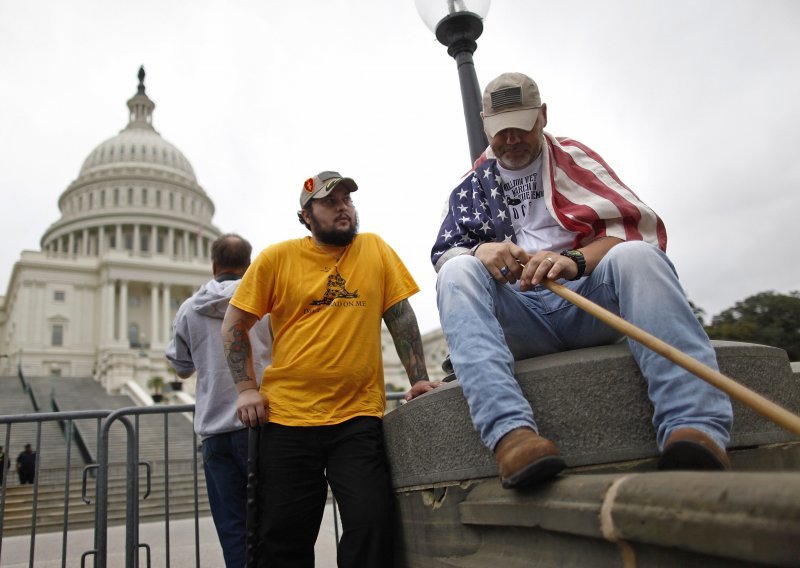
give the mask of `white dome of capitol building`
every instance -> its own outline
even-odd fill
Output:
[[[78,177],[59,198],[59,208],[63,217],[48,229],[42,239],[42,250],[78,254],[98,254],[98,250],[121,249],[133,252],[162,253],[183,258],[208,256],[196,249],[198,244],[208,243],[209,239],[191,239],[192,234],[211,231],[213,240],[219,233],[210,223],[215,207],[198,183],[190,163],[177,148],[162,138],[152,125],[152,115],[155,105],[145,93],[143,68],[137,94],[127,102],[130,112],[130,123],[116,136],[98,145],[85,160]],[[174,239],[176,231],[190,240],[188,244],[196,248],[193,252],[184,247],[187,243]],[[121,233],[123,246],[116,246],[117,233]],[[140,230],[146,222],[149,233]],[[110,235],[103,229],[114,227]]]
[[[210,246],[221,233],[212,223],[214,204],[198,183],[193,168],[181,151],[162,137],[153,125],[154,102],[146,95],[142,67],[136,94],[128,101],[129,124],[115,136],[99,144],[86,158],[77,177],[58,198],[60,218],[48,227],[41,238],[41,251],[23,251],[13,270],[8,289],[0,301],[0,352],[9,354],[8,367],[20,365],[27,376],[94,376],[110,391],[120,391],[129,381],[143,385],[154,375],[168,376],[163,352],[171,333],[171,324],[178,306],[211,276]]]

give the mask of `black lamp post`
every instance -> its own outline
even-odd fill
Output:
[[[486,148],[488,144],[480,115],[481,109],[481,93],[476,74],[472,55],[477,48],[476,41],[483,31],[483,19],[488,11],[490,0],[415,0],[417,9],[424,22],[435,34],[438,41],[447,47],[449,55],[456,59],[471,159],[473,162]]]

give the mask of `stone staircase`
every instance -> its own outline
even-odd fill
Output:
[[[195,440],[190,415],[178,414],[165,414],[163,415],[145,415],[138,417],[128,417],[131,422],[138,425],[139,455],[141,460],[147,460],[155,462],[164,460],[164,443],[169,442],[169,460],[191,460],[199,440]],[[55,399],[59,410],[63,412],[91,409],[103,409],[114,410],[135,406],[130,398],[122,395],[108,395],[102,386],[91,378],[61,378],[55,388]],[[127,455],[127,430],[120,424],[113,424],[109,432],[109,462],[125,462]],[[81,434],[87,449],[94,458],[98,455],[97,440],[97,425],[95,420],[79,420],[74,423]],[[27,380],[37,396],[50,398],[50,379],[32,378]]]
[[[63,468],[66,462],[67,448],[63,431],[58,422],[42,422],[40,431],[36,423],[21,423],[13,425],[9,442],[6,447],[6,429],[5,425],[0,425],[0,445],[4,445],[4,450],[10,462],[10,469],[9,473],[14,481],[17,477],[14,472],[16,457],[28,443],[37,448],[37,436],[41,437],[38,445],[49,450],[40,454],[40,469],[47,470],[51,468]],[[24,391],[18,377],[0,377],[0,415],[31,414],[36,412],[30,395]],[[77,446],[73,444],[71,459],[80,459]],[[46,412],[50,409],[46,407],[39,410]]]
[[[82,482],[72,480],[66,492],[63,484],[46,483],[39,485],[36,495],[36,532],[61,532],[65,527],[65,509],[67,513],[66,526],[70,529],[90,528],[95,526],[95,509],[94,480],[88,482],[90,504],[85,503],[82,499]],[[139,511],[140,523],[165,520],[168,507],[170,520],[189,518],[195,515],[194,479],[191,473],[170,474],[168,494],[165,490],[164,475],[154,476],[151,481],[150,494],[144,499],[146,489],[144,480],[140,480]],[[12,485],[7,488],[2,536],[10,536],[30,534],[33,519],[34,489],[31,485]],[[126,480],[118,477],[109,480],[108,526],[124,525],[126,520]],[[197,513],[201,517],[210,515],[204,479],[201,466],[198,482]]]

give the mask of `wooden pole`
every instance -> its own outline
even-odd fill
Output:
[[[686,354],[564,286],[551,280],[544,280],[541,285],[597,318],[610,326],[709,383],[768,419],[796,435],[800,437],[800,417]]]

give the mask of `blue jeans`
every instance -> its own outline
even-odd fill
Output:
[[[203,461],[210,507],[227,568],[244,568],[246,564],[246,524],[248,433],[247,428],[217,435],[204,439],[202,443]]]
[[[574,349],[615,343],[621,339],[620,333],[541,286],[524,293],[509,285],[496,282],[480,261],[473,256],[464,255],[448,260],[440,270],[437,283],[437,300],[443,332],[449,347],[453,366],[468,403],[473,422],[484,443],[492,450],[505,434],[518,427],[530,427],[537,431],[533,410],[524,397],[514,377],[514,361]],[[562,282],[569,288],[714,369],[718,369],[714,351],[704,330],[692,312],[673,266],[665,254],[656,247],[640,241],[629,241],[613,247],[590,275],[579,280]],[[648,394],[654,406],[653,423],[656,429],[658,448],[662,449],[669,434],[677,428],[691,427],[706,433],[721,447],[727,446],[733,417],[730,401],[724,393],[636,342],[629,340],[631,352],[648,384]]]

